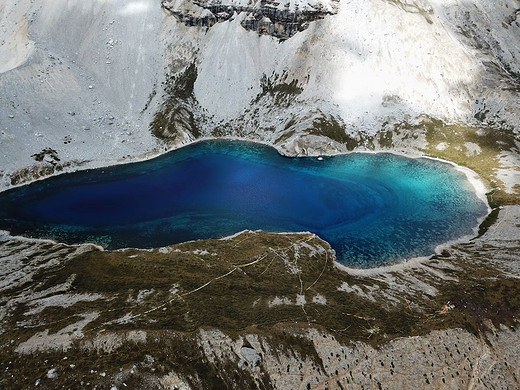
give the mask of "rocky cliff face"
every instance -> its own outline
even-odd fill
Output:
[[[239,3],[230,2],[226,4],[219,1],[192,1],[188,0],[181,2],[174,0],[163,0],[162,6],[180,21],[188,26],[205,27],[210,28],[217,23],[228,21],[233,17],[240,17],[240,24],[244,29],[275,37],[281,40],[287,39],[308,27],[310,22],[321,19],[329,15],[337,13],[339,0],[334,0],[330,2],[316,2],[311,5],[304,3],[304,7],[300,9],[298,4],[288,2],[284,4],[274,1],[262,1],[252,5],[243,5]]]
[[[298,154],[303,150],[311,153],[342,152],[364,144],[364,140],[403,124],[414,127],[428,117],[443,122],[496,128],[515,132],[520,121],[515,107],[520,103],[518,92],[518,70],[520,47],[514,38],[520,31],[516,18],[518,5],[500,4],[498,9],[490,10],[487,3],[476,1],[472,3],[432,1],[344,2],[293,2],[283,3],[230,1],[226,3],[173,1],[161,3],[170,14],[187,26],[208,26],[204,28],[189,28],[189,33],[198,36],[200,40],[189,39],[196,47],[183,68],[179,59],[186,58],[185,40],[171,46],[173,62],[172,75],[182,75],[189,64],[196,64],[197,76],[193,86],[193,103],[190,108],[200,136],[240,136],[277,144],[289,154]],[[190,136],[164,138],[171,146]]]

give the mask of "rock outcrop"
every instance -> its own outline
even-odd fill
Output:
[[[194,1],[188,0],[181,1],[173,0],[163,0],[162,7],[172,14],[180,21],[189,26],[204,27],[211,27],[217,23],[226,21],[243,14],[240,24],[244,29],[257,32],[264,35],[270,35],[282,40],[290,38],[297,33],[306,29],[310,22],[321,19],[329,15],[337,13],[339,0],[333,0],[329,2],[318,2],[312,6],[307,3],[300,9],[298,4],[291,6],[290,2],[283,4],[276,1],[262,1],[252,5],[245,5],[231,1],[227,3],[211,0]]]

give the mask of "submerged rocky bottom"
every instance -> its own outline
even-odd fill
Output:
[[[432,254],[437,245],[470,234],[487,211],[487,207],[477,196],[464,175],[447,164],[432,160],[408,158],[385,153],[375,154],[358,153],[325,158],[287,158],[280,155],[273,148],[252,143],[223,141],[207,141],[194,144],[149,161],[63,175],[0,193],[0,227],[14,234],[51,238],[67,243],[96,242],[110,249],[129,247],[152,248],[191,240],[223,237],[247,229],[277,232],[294,232],[309,231],[328,241],[335,250],[339,261],[347,266],[372,267],[394,263],[402,259]]]

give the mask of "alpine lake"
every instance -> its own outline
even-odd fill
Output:
[[[312,157],[290,158],[282,156],[272,147],[249,142],[215,140],[198,142],[173,151],[152,160],[64,174],[8,190],[0,193],[0,229],[8,230],[14,235],[51,239],[71,244],[89,242],[96,243],[108,249],[159,247],[192,240],[225,237],[246,229],[273,232],[312,232],[330,243],[335,250],[340,263],[349,267],[368,268],[393,264],[412,258],[431,255],[438,245],[474,234],[476,226],[488,212],[487,205],[477,194],[465,174],[446,163],[429,159],[405,157],[387,153],[356,153],[320,158]]]

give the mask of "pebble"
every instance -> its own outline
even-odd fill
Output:
[[[47,372],[46,377],[50,379],[54,379],[58,377],[58,375],[55,368],[54,368],[52,369],[51,369]]]

